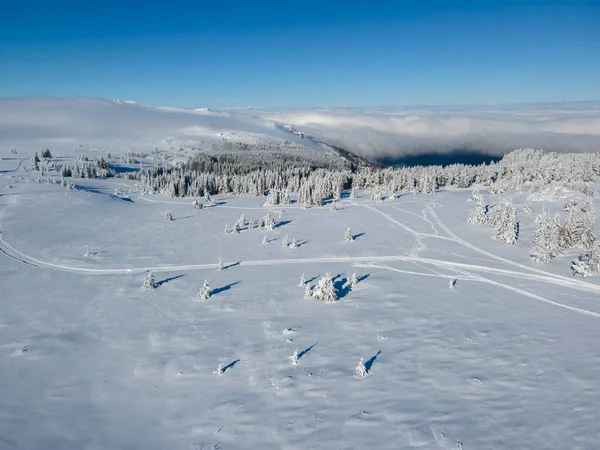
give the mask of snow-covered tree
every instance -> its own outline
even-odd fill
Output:
[[[288,237],[287,235],[282,238],[281,245],[282,248],[287,248],[288,246]]]
[[[290,248],[296,248],[298,245],[295,237],[293,237],[291,243],[289,245]]]
[[[469,212],[467,219],[467,223],[472,224],[485,224],[487,220],[486,213],[486,206],[482,197],[478,195],[475,199],[476,203],[475,207]]]
[[[364,377],[368,375],[368,372],[364,362],[364,358],[360,358],[360,362],[359,360],[357,367],[356,365],[355,371],[356,375],[360,377]]]
[[[560,253],[559,241],[558,237],[559,231],[556,227],[555,221],[551,219],[547,210],[543,207],[536,219],[538,226],[533,235],[532,240],[532,248],[529,254],[532,261],[547,264],[551,263]]]
[[[354,271],[351,276],[349,281],[351,286],[353,287],[357,285],[358,283],[358,279],[355,271]]]
[[[357,197],[356,191],[355,189],[351,189],[349,197],[351,199],[356,199]]]
[[[206,300],[210,298],[212,294],[209,284],[209,280],[205,280],[202,287],[197,295],[200,300]]]
[[[224,370],[224,366],[223,364],[219,364],[215,372],[213,373],[219,375],[223,375],[225,371]]]
[[[165,214],[165,219],[167,222],[172,221],[173,221],[173,217],[171,213],[172,212],[167,211]]]
[[[263,225],[265,229],[269,230],[273,230],[276,224],[274,219],[273,216],[269,213],[263,217],[262,222]]]
[[[221,259],[222,258],[219,258],[218,265],[217,264],[217,269],[218,271],[222,271],[224,269],[224,265]]]
[[[597,241],[596,228],[596,222],[595,209],[591,201],[590,204],[586,206],[582,220],[582,232],[580,238],[580,244],[583,248],[590,249],[594,247]]]
[[[451,278],[449,281],[449,287],[450,289],[454,289],[456,285],[457,279],[455,278]]]
[[[145,289],[156,289],[158,286],[156,282],[156,280],[152,272],[148,272],[144,278],[142,287]]]
[[[313,291],[312,296],[313,298],[325,301],[327,303],[331,303],[337,301],[337,292],[330,272],[327,272],[325,276],[324,276],[318,281],[317,285]]]
[[[312,298],[312,289],[310,285],[311,284],[306,284],[304,297],[307,298]]]
[[[583,277],[589,277],[600,273],[600,247],[596,244],[590,249],[585,252],[578,257],[578,260],[573,262],[571,267],[574,276],[579,275]]]
[[[238,222],[235,222],[232,228],[232,233],[234,233],[239,234],[240,230],[240,228]]]
[[[230,230],[227,222],[225,225],[224,232],[224,234],[226,234],[230,233]]]
[[[531,201],[527,200],[523,207],[521,209],[521,213],[526,214],[528,215],[533,214],[534,210]]]
[[[300,280],[298,286],[304,286],[306,284],[305,275],[304,273],[303,273],[300,278]]]
[[[299,357],[299,352],[297,347],[294,352],[290,358],[292,360],[292,364],[296,365],[298,361]]]
[[[267,244],[268,242],[267,234],[266,236],[265,234],[262,240],[262,244]]]
[[[202,209],[203,207],[202,203],[195,197],[192,203],[194,209]]]
[[[337,204],[336,200],[333,200],[330,207],[330,211],[337,211],[338,207],[337,209]]]
[[[354,240],[354,237],[350,228],[347,228],[344,235],[344,241],[349,242]]]
[[[515,208],[511,199],[503,199],[501,207],[498,208],[499,214],[497,219],[496,232],[494,238],[506,244],[515,245],[518,237],[518,226]]]
[[[255,228],[255,224],[253,219],[250,219],[248,224],[248,228],[249,230],[253,230]]]
[[[575,206],[577,205],[576,201],[572,198],[569,198],[564,204],[562,210],[563,208],[563,211],[571,212],[575,210]]]
[[[86,250],[84,255],[85,257],[89,257],[92,256],[92,253],[89,247],[86,247]]]

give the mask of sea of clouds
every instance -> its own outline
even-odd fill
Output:
[[[294,126],[298,130],[371,159],[379,160],[426,153],[443,153],[458,150],[477,151],[491,155],[498,156],[516,148],[529,147],[561,152],[584,151],[600,151],[600,102],[581,102],[577,103],[566,103],[490,106],[347,109],[281,110],[253,111],[266,119]]]

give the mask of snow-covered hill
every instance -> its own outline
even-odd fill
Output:
[[[225,143],[230,147],[261,144],[276,147],[291,142],[311,150],[336,154],[327,146],[287,133],[274,125],[272,121],[234,112],[216,112],[207,108],[191,110],[164,107],[160,108],[147,107],[131,101],[73,98],[0,98],[0,144],[6,147],[16,147],[30,152],[47,146],[63,150],[79,146],[101,147],[118,152],[123,149],[146,151],[157,148],[161,150],[197,149],[207,151],[217,150]]]

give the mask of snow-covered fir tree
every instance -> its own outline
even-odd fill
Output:
[[[485,205],[483,197],[477,195],[475,199],[476,203],[474,207],[469,213],[467,219],[467,223],[472,224],[485,224],[487,220],[486,211],[487,213],[486,205]]]
[[[223,375],[225,371],[224,370],[224,366],[223,364],[219,364],[215,372],[212,374]]]
[[[349,242],[350,242],[354,240],[354,237],[350,228],[347,228],[344,235],[344,241]]]
[[[229,234],[230,232],[230,230],[227,222],[225,225],[224,232],[224,234]]]
[[[287,235],[282,238],[281,245],[282,248],[287,248],[288,246],[288,237]]]
[[[220,271],[224,270],[224,266],[223,262],[221,258],[220,257],[217,265],[217,270]]]
[[[248,228],[249,230],[253,230],[255,228],[255,224],[253,219],[250,219],[248,223]]]
[[[144,278],[142,287],[145,289],[156,289],[158,286],[156,282],[156,280],[152,272],[148,272]]]
[[[579,256],[577,260],[573,262],[571,267],[574,276],[577,275],[584,277],[589,277],[600,273],[600,249],[597,243],[590,249],[585,252]]]
[[[596,227],[596,218],[594,205],[590,201],[590,203],[586,205],[582,220],[582,232],[580,237],[580,241],[579,245],[584,248],[589,249],[593,248],[596,244],[597,240]]]
[[[267,244],[268,242],[267,234],[266,236],[265,234],[262,240],[262,244]]]
[[[310,285],[311,284],[306,284],[304,296],[304,298],[312,298],[312,289]]]
[[[360,358],[358,364],[355,369],[355,374],[360,377],[364,377],[368,375],[368,372],[364,362],[364,358]]]
[[[295,237],[293,237],[291,243],[289,245],[290,248],[296,248],[298,245]]]
[[[515,245],[518,237],[518,226],[515,208],[511,199],[503,199],[501,206],[497,208],[499,213],[497,219],[496,232],[493,237],[498,240],[506,244]]]
[[[529,253],[531,260],[539,263],[548,264],[552,262],[560,253],[559,241],[558,237],[559,231],[556,227],[555,221],[551,219],[547,210],[543,207],[541,211],[536,218],[537,228],[534,232],[532,239],[532,248]]]
[[[331,203],[330,207],[330,211],[337,211],[338,207],[337,209],[337,204],[336,200],[333,200]]]
[[[165,214],[165,221],[170,222],[168,221],[173,221],[173,217],[171,212],[167,211]]]
[[[297,347],[294,352],[290,358],[292,360],[292,364],[296,365],[298,361],[299,357],[299,351]]]
[[[209,284],[209,280],[205,280],[202,287],[197,295],[200,300],[206,300],[210,298],[212,294]]]
[[[577,203],[573,198],[569,198],[564,204],[562,210],[563,208],[563,211],[571,212],[574,211],[577,204]]]
[[[234,233],[238,234],[240,232],[240,228],[238,222],[235,222],[232,228],[232,233]]]
[[[355,189],[351,189],[349,197],[351,199],[356,199],[357,197],[356,191]]]
[[[534,210],[531,201],[527,200],[526,202],[521,209],[521,213],[526,214],[528,215],[533,214]]]
[[[306,284],[305,275],[304,273],[303,273],[300,278],[300,280],[298,286],[304,286]]]
[[[449,281],[449,289],[454,289],[456,285],[457,279],[455,278],[451,278]]]
[[[315,288],[312,293],[313,298],[325,301],[327,303],[331,303],[337,301],[337,291],[334,285],[331,273],[327,272],[322,278],[320,278]]]
[[[354,271],[351,276],[349,281],[351,286],[353,287],[357,285],[358,283],[358,279],[355,271]]]

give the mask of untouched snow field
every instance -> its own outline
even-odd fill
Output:
[[[569,267],[577,251],[558,257],[552,265],[532,264],[528,257],[535,215],[519,215],[521,235],[517,246],[508,246],[492,239],[493,229],[464,223],[472,204],[469,190],[451,190],[373,203],[365,192],[352,200],[344,193],[338,212],[325,207],[265,207],[265,197],[219,196],[217,205],[194,210],[190,200],[137,193],[134,183],[114,178],[106,180],[73,179],[77,190],[37,181],[41,174],[31,171],[31,152],[12,153],[3,143],[0,152],[0,449],[9,449],[404,449],[595,449],[600,441],[599,336],[600,310],[598,278],[572,278]],[[305,287],[297,285],[302,274],[312,286],[330,270],[341,299],[331,304],[304,298]],[[273,231],[243,229],[239,234],[223,234],[226,222],[231,227],[241,214],[258,221],[269,209],[279,224]],[[111,150],[115,163],[125,148],[75,147],[63,141],[60,152],[48,144],[56,159],[86,153],[97,156]],[[146,270],[152,270],[160,286],[154,290],[141,289]],[[206,278],[214,294],[204,302],[196,297]],[[299,248],[281,248],[282,237],[297,238]],[[355,368],[362,357],[369,373],[364,377],[355,376]],[[518,211],[526,200],[527,192],[512,195]],[[355,270],[360,282],[350,289],[345,281]],[[348,226],[356,238],[352,243],[342,241]],[[551,211],[560,210],[563,201],[545,202]],[[297,348],[299,360],[294,364],[291,357]],[[536,214],[544,202],[533,202]],[[164,221],[169,210],[175,221]],[[225,270],[216,270],[221,257]]]

